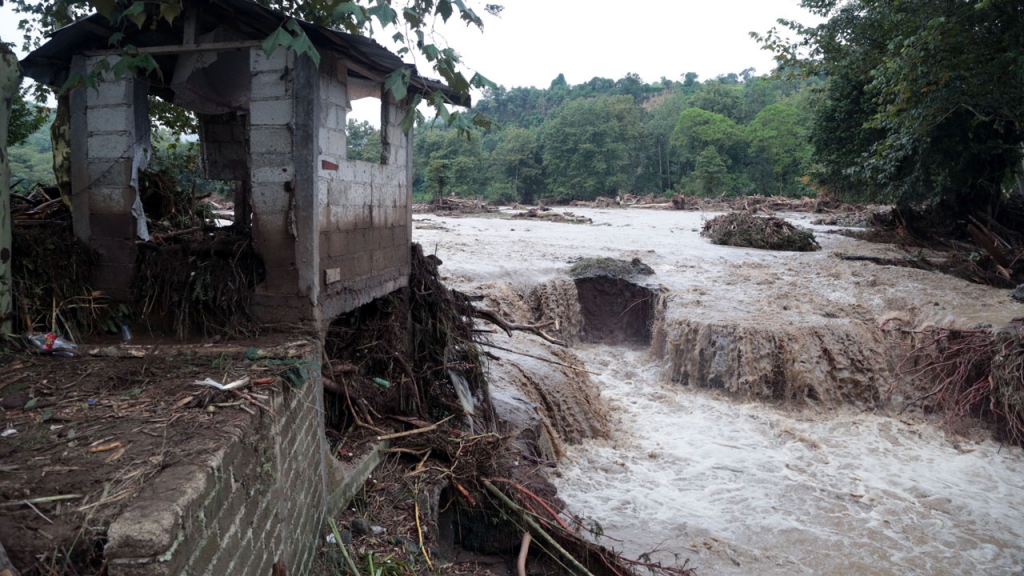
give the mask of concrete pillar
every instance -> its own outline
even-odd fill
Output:
[[[318,69],[308,57],[280,48],[268,59],[259,47],[250,51],[250,68],[252,79],[249,131],[250,168],[249,172],[254,246],[266,265],[266,280],[257,287],[251,310],[258,319],[269,322],[319,322],[319,227],[318,208],[320,204],[315,165],[318,160],[317,144],[320,82]]]
[[[72,190],[73,226],[76,236],[98,252],[99,260],[93,272],[93,286],[116,300],[130,299],[130,285],[134,271],[136,255],[135,240],[140,236],[146,237],[144,217],[137,199],[137,173],[145,166],[151,152],[146,81],[133,77],[116,79],[110,73],[101,75],[95,88],[79,87],[71,92]],[[72,71],[86,75],[101,59],[75,56],[72,63]]]

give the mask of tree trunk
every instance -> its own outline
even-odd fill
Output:
[[[12,243],[10,209],[10,168],[7,150],[8,129],[14,99],[18,92],[22,77],[18,59],[0,39],[0,333],[9,334],[12,329],[11,313],[12,309],[11,254]]]

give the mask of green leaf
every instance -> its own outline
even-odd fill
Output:
[[[368,14],[376,18],[380,22],[382,26],[387,26],[395,22],[397,17],[396,13],[389,5],[381,3],[376,6],[372,7],[367,10]]]
[[[422,119],[422,115],[418,110],[418,106],[422,100],[422,96],[419,94],[414,94],[407,108],[406,114],[401,123],[400,126],[404,133],[408,134],[418,120]]]
[[[406,97],[408,90],[408,86],[411,79],[411,71],[407,68],[402,68],[390,73],[385,79],[384,85],[386,90],[392,92],[396,101],[400,101]]]
[[[296,33],[292,43],[292,49],[299,54],[305,54],[309,56],[317,67],[319,67],[320,61],[320,57],[319,53],[301,27],[296,22],[294,26]],[[295,20],[291,20],[288,24],[295,22]]]
[[[445,23],[451,17],[453,11],[452,6],[450,0],[439,0],[439,1],[436,7],[436,14],[440,15]]]
[[[121,32],[116,32],[108,38],[108,45],[112,46],[116,46],[120,44],[120,42],[124,39],[125,35]]]
[[[279,27],[264,40],[261,47],[266,57],[270,58],[279,46],[286,48],[291,47],[294,40],[294,37],[286,31],[283,27]]]
[[[333,19],[336,21],[342,21],[349,15],[353,16],[360,27],[366,22],[366,16],[363,9],[354,2],[350,1],[346,1],[338,5],[333,12]]]
[[[132,21],[140,30],[144,25],[149,15],[145,11],[145,3],[142,1],[136,1],[123,12],[122,16]]]
[[[422,51],[429,61],[436,61],[438,58],[440,53],[436,46],[432,44],[427,44],[421,47],[421,51]]]
[[[471,79],[470,83],[473,87],[480,88],[484,88],[497,89],[497,85],[493,82],[479,73],[475,73]]]
[[[419,27],[422,23],[422,18],[421,14],[409,8],[405,8],[403,11],[403,16],[408,24],[414,27],[414,28]]]
[[[162,3],[160,6],[160,16],[166,20],[169,24],[173,24],[174,19],[180,16],[183,10],[182,6],[180,2],[173,1],[166,3]]]
[[[23,409],[31,409],[35,407],[38,403],[38,398],[31,398],[25,405],[24,403]]]
[[[80,85],[84,85],[84,77],[79,73],[72,73],[59,89],[57,94],[64,94]],[[30,269],[34,269],[34,267],[30,267]]]

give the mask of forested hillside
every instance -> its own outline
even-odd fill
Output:
[[[685,74],[679,82],[665,79],[649,84],[633,74],[618,80],[598,78],[571,87],[560,74],[547,89],[522,87],[490,89],[474,108],[495,120],[498,127],[489,132],[475,127],[469,138],[439,121],[423,123],[415,127],[415,194],[420,198],[448,194],[506,201],[533,202],[540,198],[571,200],[630,193],[639,195],[680,193],[709,196],[755,194],[796,196],[814,193],[806,185],[811,163],[811,144],[808,134],[812,120],[810,105],[820,81],[787,81],[753,76],[747,71],[700,82],[694,73]],[[49,133],[47,124],[11,150],[13,182],[22,190],[37,182],[53,183]],[[348,122],[349,157],[373,162],[380,157],[380,136],[368,122]]]
[[[701,82],[693,72],[676,81],[665,79],[650,84],[633,74],[617,80],[598,78],[571,87],[560,74],[547,89],[522,87],[490,89],[476,104],[476,109],[497,121],[501,128],[488,133],[477,129],[470,138],[443,127],[444,123],[418,125],[415,136],[415,193],[420,197],[451,194],[509,201],[533,202],[538,198],[573,200],[629,193],[640,195],[681,192],[688,195],[757,194],[802,195],[812,193],[806,184],[811,152],[808,136],[811,120],[810,103],[819,81],[788,81],[752,76],[750,70]],[[367,126],[350,124],[352,157],[373,157],[362,149],[377,140],[367,136]]]

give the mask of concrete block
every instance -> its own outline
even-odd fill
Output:
[[[291,98],[287,98],[276,100],[264,100],[252,101],[250,105],[251,126],[272,125],[285,125],[291,123],[293,118],[293,107]]]
[[[104,238],[93,237],[90,242],[90,247],[94,249],[98,253],[100,266],[134,266],[137,254],[134,239]]]
[[[270,240],[260,239],[254,240],[254,248],[264,261],[266,267],[295,267],[295,241],[291,238],[282,240],[280,239]]]
[[[258,47],[255,47],[250,50],[250,71],[255,72],[282,71],[288,66],[290,58],[289,57],[291,51],[283,48],[279,47],[273,52],[269,58],[265,55],[262,49]]]
[[[373,198],[372,189],[368,182],[357,180],[348,187],[349,192],[346,203],[355,206],[365,206],[370,204]],[[367,176],[370,173],[366,172]]]
[[[287,214],[279,212],[271,213],[262,213],[253,211],[252,218],[253,240],[259,242],[294,241],[289,231]]]
[[[90,134],[87,143],[87,154],[89,159],[107,159],[128,158],[132,156],[135,142],[130,132],[121,132],[119,133],[110,133]]]
[[[328,205],[333,206],[338,206],[342,205],[347,197],[350,184],[346,181],[339,178],[335,178],[330,181],[330,185],[328,191]]]
[[[251,197],[251,206],[254,215],[259,214],[263,215],[278,214],[284,214],[289,210],[291,201],[291,194],[287,191],[283,182],[260,182],[252,184]]]
[[[161,555],[169,549],[176,539],[180,511],[199,499],[207,490],[208,476],[205,470],[196,466],[178,466],[167,469],[148,485],[127,510],[115,519],[108,530],[108,540],[103,553],[107,559],[124,558],[141,558]]]
[[[133,188],[125,186],[94,186],[89,189],[89,203],[90,211],[94,214],[99,213],[130,214],[131,208],[135,199],[136,193]]]
[[[116,106],[94,107],[89,108],[87,112],[87,128],[90,133],[131,131],[134,127],[134,119],[131,106],[125,104]]]
[[[268,265],[266,271],[266,279],[264,283],[260,285],[263,289],[263,293],[271,294],[290,295],[298,295],[298,270],[294,268],[284,267],[271,267]]]
[[[88,183],[89,186],[113,187],[126,187],[130,185],[132,170],[132,161],[129,159],[101,159],[97,160],[88,161],[87,165]]]
[[[263,127],[253,126],[250,130],[250,152],[252,155],[273,154],[291,154],[292,150],[292,135],[290,130],[286,127]]]
[[[254,186],[262,186],[271,185],[283,194],[287,195],[283,188],[283,183],[292,181],[295,177],[293,168],[289,165],[285,166],[281,166],[265,165],[259,162],[254,162],[252,172],[252,179]]]
[[[277,70],[272,71],[253,73],[251,79],[251,101],[268,100],[275,99],[290,98],[292,91],[292,86],[290,76],[283,71]]]
[[[232,123],[213,120],[201,120],[202,136],[204,144],[225,143],[231,142],[235,140]]]
[[[93,214],[90,220],[91,230],[91,237],[94,239],[100,238],[101,239],[106,238],[130,240],[133,246],[137,234],[136,221],[133,215],[127,212],[122,213],[97,213]]]
[[[127,105],[132,102],[133,87],[130,80],[115,81],[110,80],[98,82],[95,88],[86,88],[86,105],[90,108],[118,105],[120,104]]]
[[[336,80],[334,80],[329,82],[324,92],[326,95],[326,102],[332,105],[346,109],[349,105],[346,85]]]

